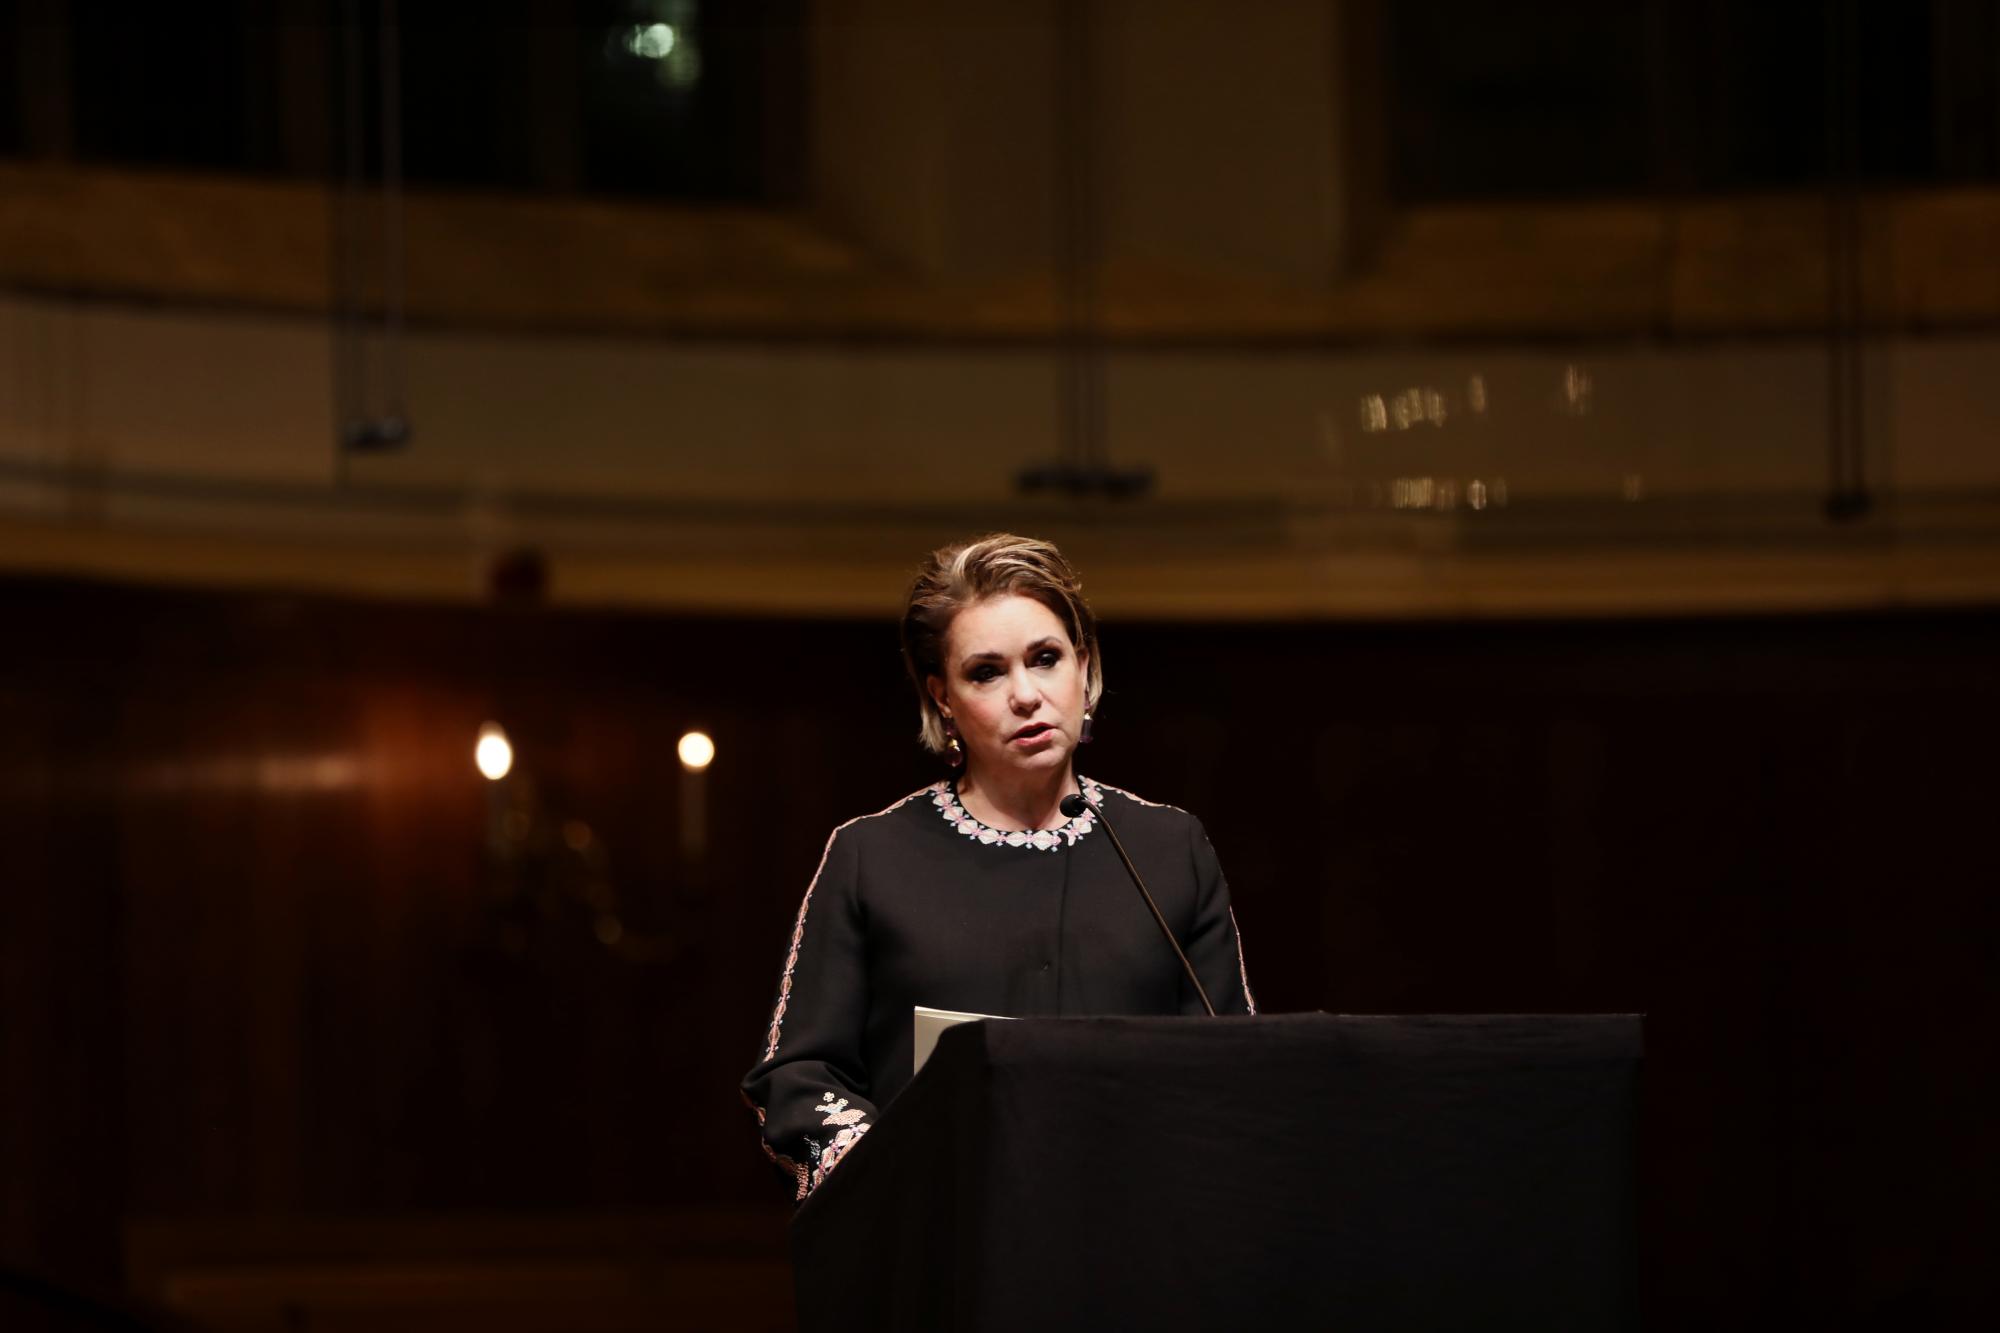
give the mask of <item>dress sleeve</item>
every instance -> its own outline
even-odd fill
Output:
[[[742,1094],[759,1121],[765,1153],[794,1180],[797,1200],[803,1200],[870,1128],[877,1112],[867,1096],[868,1081],[862,1046],[867,1000],[864,939],[854,842],[834,831],[797,913],[760,1059],[743,1081]]]
[[[1195,922],[1184,948],[1218,1015],[1256,1013],[1228,889],[1217,856],[1198,819],[1190,819],[1190,854],[1196,881],[1197,901]],[[1181,1011],[1195,1015],[1203,1012],[1199,998],[1184,984]]]

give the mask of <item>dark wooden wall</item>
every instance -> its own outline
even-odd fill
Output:
[[[0,590],[0,1266],[113,1290],[137,1219],[779,1210],[782,1203],[733,1086],[757,1049],[784,934],[829,827],[928,781],[889,623],[781,623],[391,605],[13,581]],[[1649,1309],[1657,1327],[1807,1318],[1829,1327],[1921,1324],[1979,1308],[2000,1176],[1989,1120],[1997,924],[1990,816],[2000,735],[2000,614],[1936,613],[1801,619],[1412,625],[1107,625],[1108,698],[1086,771],[1202,815],[1229,871],[1261,1005],[1351,1012],[1637,1010],[1648,1013],[1643,1228]],[[715,735],[706,856],[683,856],[676,736],[696,724]],[[471,744],[488,717],[509,727],[520,757],[504,795],[473,771]]]

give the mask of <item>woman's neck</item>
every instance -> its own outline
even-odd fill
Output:
[[[1029,831],[1058,827],[1068,818],[1060,812],[1061,799],[1079,790],[1070,767],[1048,773],[1020,775],[1005,783],[990,775],[968,771],[958,779],[957,792],[961,803],[978,821],[1004,831]]]

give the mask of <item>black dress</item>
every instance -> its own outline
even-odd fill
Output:
[[[1087,812],[1058,829],[1029,833],[996,831],[969,816],[950,783],[941,782],[834,829],[798,912],[761,1058],[743,1081],[743,1094],[760,1121],[766,1152],[793,1177],[802,1200],[911,1079],[913,1006],[1009,1016],[1190,1014],[1202,1007],[1094,816]],[[1227,891],[1218,860],[1197,818],[1083,778],[1079,785],[1113,823],[1220,1014],[1255,1013]]]

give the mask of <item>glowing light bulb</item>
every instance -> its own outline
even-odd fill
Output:
[[[699,772],[706,769],[713,760],[716,748],[712,739],[703,731],[691,730],[683,735],[678,742],[677,751],[682,766],[689,772]]]
[[[513,760],[513,749],[502,728],[496,723],[488,722],[481,727],[474,755],[476,765],[483,776],[492,781],[503,779],[511,769]]]

